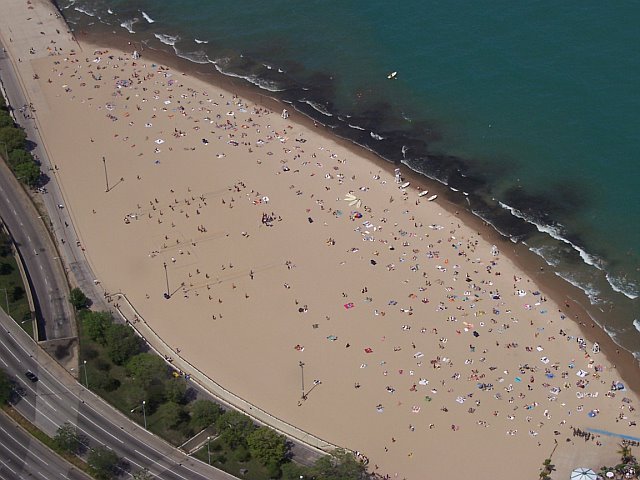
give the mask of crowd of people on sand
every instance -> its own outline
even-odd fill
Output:
[[[328,227],[331,235],[320,238],[323,246],[336,249],[339,266],[355,261],[369,267],[366,285],[345,284],[340,301],[346,313],[354,311],[371,321],[384,318],[390,332],[381,338],[343,339],[346,350],[365,341],[357,361],[345,366],[341,374],[352,376],[353,391],[361,394],[372,380],[371,368],[383,379],[374,397],[361,400],[377,416],[400,410],[414,418],[404,433],[384,443],[384,455],[400,444],[413,457],[411,434],[443,429],[456,433],[499,425],[507,439],[528,434],[538,447],[567,431],[567,419],[581,418],[585,422],[604,412],[635,427],[633,402],[616,397],[618,382],[600,396],[610,369],[573,329],[562,312],[548,306],[548,300],[526,276],[504,274],[506,261],[497,246],[487,246],[476,233],[462,226],[455,215],[442,215],[437,223],[423,224],[418,195],[405,190],[396,195],[397,186],[378,170],[365,179],[345,172],[346,158],[325,146],[309,152],[304,133],[289,125],[279,129],[269,124],[269,110],[236,97],[214,96],[185,86],[169,68],[101,50],[85,60],[70,57],[53,63],[52,78],[73,76],[82,80],[81,87],[112,88],[114,96],[108,105],[93,105],[111,121],[124,123],[113,139],[130,144],[132,155],[160,165],[179,144],[197,135],[197,143],[181,145],[188,152],[219,146],[245,149],[256,157],[259,165],[270,165],[273,175],[288,175],[289,189],[278,194],[284,199],[301,200],[307,228]],[[165,233],[150,250],[149,258],[161,257],[184,268],[178,282],[185,302],[206,293],[199,301],[221,305],[226,294],[210,291],[223,282],[236,292],[240,277],[254,280],[256,268],[225,259],[219,269],[195,261],[195,248],[213,239],[232,235],[209,226],[218,209],[263,208],[270,200],[259,192],[263,186],[235,180],[222,190],[196,192],[171,189],[137,204],[123,220],[129,227],[151,223]],[[320,332],[318,317],[332,327],[330,314],[322,308],[326,298],[295,299],[291,313],[307,313],[314,331]],[[124,131],[141,120],[143,113],[148,116],[141,121],[150,130],[161,115],[177,119],[167,140],[161,132],[142,140]],[[372,190],[392,189],[386,203],[345,204],[341,196],[346,193],[362,195]],[[284,284],[287,298],[296,292],[295,262],[288,260],[274,266],[290,276]],[[309,193],[293,179],[299,174],[314,175],[323,186]],[[272,227],[283,216],[262,211],[260,226]],[[572,427],[573,435],[588,440],[599,437]],[[129,111],[124,98],[134,93],[134,110]],[[206,307],[213,320],[223,319],[223,314]],[[339,335],[323,333],[319,338],[337,342]],[[424,415],[430,404],[436,404],[437,415]],[[305,351],[302,340],[293,347],[297,355]],[[64,91],[75,98],[79,93],[68,87]],[[401,341],[390,329],[405,335]],[[561,350],[551,346],[564,341]],[[251,234],[242,230],[245,240]]]

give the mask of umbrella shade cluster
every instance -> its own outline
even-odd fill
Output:
[[[570,480],[598,480],[598,475],[591,469],[583,467],[575,469],[571,472]]]

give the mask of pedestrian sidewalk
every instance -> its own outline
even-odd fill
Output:
[[[114,303],[115,308],[125,321],[132,326],[151,348],[164,358],[175,368],[182,372],[189,380],[193,381],[210,393],[222,403],[229,407],[239,410],[260,424],[268,426],[282,434],[312,447],[320,452],[327,453],[339,447],[315,436],[270,414],[224,388],[182,357],[161,338],[155,332],[152,328],[136,310],[124,294],[120,292],[108,295]]]

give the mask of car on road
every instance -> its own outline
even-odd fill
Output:
[[[29,369],[26,373],[25,371],[25,375],[31,382],[35,382],[34,383],[38,381],[38,379],[37,375],[32,372]]]

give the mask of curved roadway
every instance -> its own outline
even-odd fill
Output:
[[[89,476],[64,460],[25,431],[7,415],[0,413],[0,435],[3,440],[0,446],[0,480],[12,480],[20,478],[64,478],[74,480],[91,480]]]
[[[206,479],[227,480],[236,478],[186,455],[136,424],[79,384],[71,375],[39,348],[11,318],[0,311],[0,322],[2,326],[0,337],[0,364],[27,393],[15,403],[15,408],[28,420],[50,436],[55,436],[57,429],[66,422],[75,425],[80,433],[87,438],[90,446],[107,445],[130,466],[131,472],[146,468],[159,478],[170,480],[202,480]],[[28,380],[24,374],[28,369],[34,372],[40,379],[35,383]],[[1,435],[1,444],[6,444],[6,439]],[[30,462],[34,468],[37,462]]]

